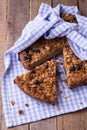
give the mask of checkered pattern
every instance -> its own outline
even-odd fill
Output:
[[[24,49],[29,46],[40,37],[44,34],[45,38],[50,39],[56,37],[60,37],[65,35],[68,38],[70,46],[76,55],[83,60],[87,59],[87,30],[87,18],[79,15],[79,12],[76,6],[65,6],[60,4],[56,7],[55,8],[51,8],[50,6],[43,3],[40,7],[39,12],[35,19],[27,24],[22,32],[21,36],[17,41],[12,48],[5,53],[4,64],[5,62],[5,70],[2,81],[2,96],[3,108],[6,122],[6,126],[9,127],[15,126],[26,123],[32,122],[43,119],[62,114],[76,111],[84,108],[87,107],[87,100],[86,102],[87,96],[87,86],[78,87],[73,89],[72,90],[68,89],[67,83],[61,82],[60,83],[59,79],[66,79],[66,77],[63,66],[59,65],[57,66],[61,73],[60,77],[57,77],[58,83],[57,87],[58,85],[57,103],[55,106],[45,103],[43,103],[32,98],[28,96],[17,87],[13,82],[14,78],[18,75],[20,75],[28,71],[23,68],[23,67],[20,61],[18,61],[18,52],[22,51]],[[78,24],[65,22],[60,17],[60,12],[69,13],[75,14],[77,18]],[[23,115],[19,115],[18,112],[19,109],[23,109],[24,113]],[[59,62],[64,59],[61,57],[63,56],[59,56],[57,62]],[[15,105],[13,107],[10,103],[11,100],[15,101]],[[29,105],[29,107],[24,106],[27,102]],[[66,99],[62,97],[67,96],[69,97]],[[60,108],[60,110],[57,109]]]

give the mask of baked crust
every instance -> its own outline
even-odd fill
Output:
[[[14,83],[18,85],[18,87],[28,95],[39,100],[49,103],[53,105],[55,105],[56,101],[56,94],[57,90],[56,83],[56,62],[55,60],[51,60],[49,61],[48,61],[41,65],[36,67],[33,71],[32,69],[31,72],[28,72],[20,76],[17,76],[14,81]]]

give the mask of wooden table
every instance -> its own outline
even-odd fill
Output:
[[[87,15],[87,0],[49,0],[0,0],[0,61],[0,73],[1,77],[4,69],[3,57],[5,51],[10,48],[19,37],[23,28],[28,21],[34,18],[37,14],[38,9],[42,1],[43,2],[47,3],[52,6],[56,6],[58,3],[62,3],[68,5],[77,5],[79,8],[82,14]],[[53,118],[47,119],[33,123],[28,124],[19,126],[18,127],[10,128],[10,130],[87,130],[87,109],[85,109],[83,110],[78,112],[62,115],[58,116]],[[7,130],[6,128],[5,121],[2,109],[2,103],[0,99],[0,130]]]

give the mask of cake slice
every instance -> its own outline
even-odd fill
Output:
[[[61,38],[56,38],[48,40],[47,40],[43,38],[41,38],[37,41],[31,46],[26,49],[23,51],[19,53],[19,59],[22,63],[24,67],[24,68],[28,69],[32,69],[37,66],[48,60],[57,56],[62,53],[63,46],[64,47],[67,43],[67,41],[65,37]]]
[[[36,99],[40,100],[44,102],[51,103],[49,104],[55,105],[56,101],[56,94],[57,90],[56,83],[56,61],[54,60],[50,60],[39,66],[38,66],[34,69],[29,72],[26,73],[20,76],[17,76],[14,81],[14,83],[18,85],[18,87],[28,95]]]
[[[73,52],[69,46],[67,46],[63,48],[64,63],[64,65],[66,72],[67,80],[69,88],[71,88],[81,85],[87,84],[87,61],[81,61]]]
[[[77,20],[75,15],[71,14],[67,14],[61,13],[60,17],[65,21],[68,22],[73,23],[77,23]]]

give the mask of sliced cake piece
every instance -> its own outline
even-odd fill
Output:
[[[81,61],[73,52],[69,46],[65,47],[63,49],[64,62],[64,66],[66,71],[67,80],[69,88],[71,88],[75,87],[79,85],[82,85],[87,84],[87,61]]]
[[[56,101],[56,93],[57,89],[56,84],[56,62],[55,60],[51,60],[49,61],[48,61],[41,65],[36,67],[35,69],[31,70],[31,72],[28,72],[20,76],[17,76],[15,80],[14,79],[14,83],[18,85],[18,87],[22,90],[28,95],[39,100],[49,103],[53,105],[55,105]]]
[[[63,46],[64,47],[67,43],[67,41],[65,37],[61,38],[58,38],[47,40],[43,38],[41,38],[37,41],[30,47],[19,53],[19,58],[23,65],[26,69],[32,69],[37,66],[50,59],[60,54],[61,53],[62,53]]]
[[[67,14],[61,13],[60,17],[65,21],[68,22],[73,23],[77,23],[77,20],[75,15],[71,14]]]

